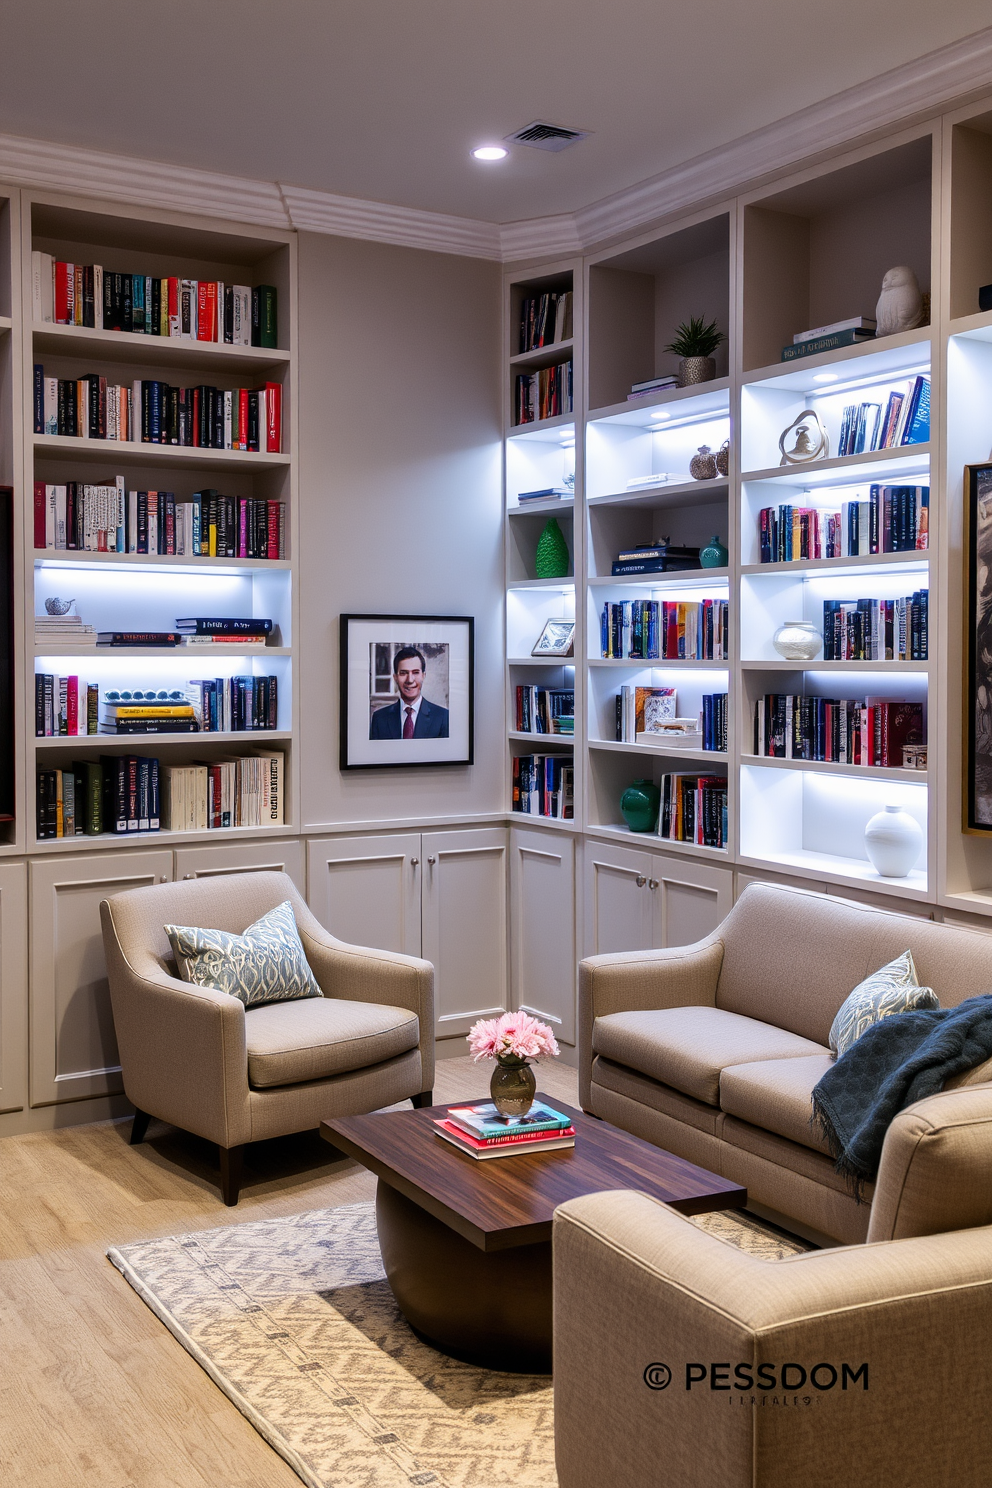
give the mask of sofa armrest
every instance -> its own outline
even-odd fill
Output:
[[[984,1083],[951,1088],[919,1101],[901,1111],[891,1123],[886,1134],[873,1195],[867,1239],[870,1243],[992,1225],[992,1187],[987,1180],[992,1164],[992,1084]]]
[[[588,1106],[591,1079],[593,1026],[596,1018],[619,1012],[649,1010],[692,1005],[714,1007],[724,948],[718,932],[691,945],[659,950],[617,953],[586,958],[579,965],[578,1033],[580,1105]]]
[[[721,1241],[646,1195],[626,1192],[591,1195],[558,1208],[554,1226],[554,1365],[557,1466],[561,1488],[587,1488],[606,1481],[627,1483],[672,1482],[683,1488],[794,1488],[815,1473],[818,1488],[847,1488],[856,1481],[887,1487],[949,1482],[968,1488],[992,1481],[992,1434],[984,1424],[992,1366],[985,1344],[992,1322],[992,1231],[986,1229],[803,1254],[783,1261],[764,1261]]]
[[[115,1026],[126,1096],[141,1110],[228,1148],[250,1141],[245,1008],[237,998],[180,980],[163,969],[137,971],[129,962],[118,937],[110,901],[101,902],[103,938]]]

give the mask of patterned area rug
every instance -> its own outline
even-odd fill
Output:
[[[310,1488],[556,1488],[550,1378],[495,1373],[454,1361],[421,1343],[401,1317],[382,1272],[372,1204],[359,1204],[139,1243],[110,1251],[109,1259],[221,1389]],[[701,1215],[695,1222],[739,1247],[771,1259],[807,1248],[747,1215]]]

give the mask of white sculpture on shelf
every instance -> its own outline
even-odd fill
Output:
[[[876,309],[876,337],[895,334],[915,328],[921,324],[923,316],[923,298],[916,275],[908,265],[892,267],[885,273]]]

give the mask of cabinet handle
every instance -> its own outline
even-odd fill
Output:
[[[428,865],[434,866],[436,862],[436,857],[432,856],[428,856],[427,861]]]
[[[411,865],[415,867],[419,866],[419,858],[415,856],[411,858]]]
[[[160,882],[165,883],[169,881],[168,875],[164,874],[160,876]]]
[[[653,878],[650,878],[648,883],[649,889],[653,890],[657,889],[659,885],[659,881]]]
[[[643,875],[637,875],[636,879],[636,883],[639,888],[643,888],[647,881],[646,877]]]

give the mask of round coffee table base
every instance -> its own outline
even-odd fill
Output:
[[[485,1253],[380,1179],[376,1199],[378,1237],[387,1278],[403,1315],[423,1341],[461,1361],[489,1369],[526,1374],[550,1374],[552,1358],[552,1275],[550,1242]]]

